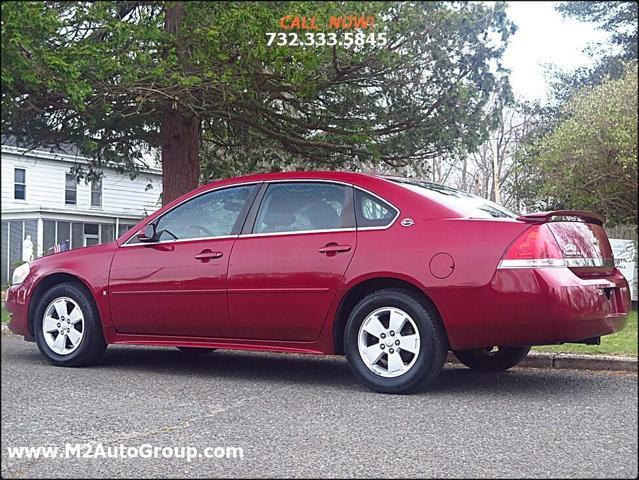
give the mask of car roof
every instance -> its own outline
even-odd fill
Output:
[[[334,171],[290,171],[286,172],[260,173],[241,176],[215,181],[204,186],[220,185],[220,182],[237,183],[283,180],[294,180],[313,179],[341,181],[347,183],[357,183],[363,180],[377,179],[381,180],[383,177],[375,175],[354,172]]]

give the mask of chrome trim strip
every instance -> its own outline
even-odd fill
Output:
[[[499,269],[518,268],[560,267],[576,268],[585,267],[597,267],[614,268],[614,258],[565,258],[563,259],[509,259],[501,260],[497,268]]]
[[[298,231],[266,232],[260,233],[242,234],[237,237],[240,238],[247,238],[255,237],[276,236],[285,235],[306,234],[325,233],[346,232],[350,232],[358,230],[352,226],[348,228],[330,229],[302,230]]]
[[[155,242],[150,242],[128,243],[138,234],[136,233],[124,244],[119,247],[134,247],[141,246],[162,245],[178,243],[186,242],[190,241],[192,242],[208,240],[220,240],[236,238],[239,236],[237,235],[214,236],[206,237],[202,237],[183,239],[177,239],[167,240]]]
[[[565,267],[566,265],[563,259],[504,259],[506,260],[501,260],[497,268],[500,269],[527,268],[560,267]]]
[[[342,232],[378,230],[385,230],[393,226],[401,214],[401,210],[391,202],[380,196],[360,186],[337,180],[324,179],[302,178],[285,179],[258,181],[254,181],[230,185],[226,185],[204,191],[199,194],[184,200],[165,212],[157,218],[160,218],[184,203],[200,196],[214,191],[238,186],[280,183],[302,182],[307,183],[330,183],[348,186],[366,193],[386,203],[396,210],[397,214],[389,224],[384,226],[364,227],[353,227],[334,229],[311,230],[287,232],[271,232],[205,237],[151,242],[129,243],[148,223],[146,223],[131,237],[123,244],[119,247],[143,246],[152,245],[169,244],[190,241],[237,238],[260,237],[267,236],[305,234]]]
[[[613,258],[566,258],[565,262],[568,267],[578,268],[581,267],[599,267],[614,268],[615,264]]]
[[[356,230],[360,231],[383,230],[385,230],[391,227],[395,222],[399,215],[398,216],[394,218],[392,222],[388,225],[384,226],[361,227]]]

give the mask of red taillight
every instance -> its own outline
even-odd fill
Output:
[[[563,259],[563,255],[552,233],[546,225],[536,225],[525,231],[511,246],[503,259],[545,259],[549,258],[556,259]]]
[[[499,268],[520,268],[565,266],[563,254],[551,231],[545,224],[533,226],[522,233],[509,248],[499,265]]]

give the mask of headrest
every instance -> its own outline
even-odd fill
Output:
[[[340,218],[335,209],[328,204],[322,201],[317,201],[309,208],[308,217],[313,228],[320,229],[339,228],[340,224]]]

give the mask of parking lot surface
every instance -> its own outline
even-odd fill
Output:
[[[2,335],[2,477],[228,477],[232,476],[371,477],[637,477],[637,376],[633,374],[543,370],[517,368],[501,374],[479,374],[462,367],[448,365],[429,392],[406,396],[375,394],[356,382],[343,358],[222,351],[192,358],[172,348],[110,346],[100,366],[80,369],[58,368],[47,365],[34,344],[12,335]],[[196,458],[189,462],[180,458],[101,458],[9,459],[7,447],[58,446],[88,443],[109,446],[198,447],[200,453],[207,447],[240,447],[244,458]]]

